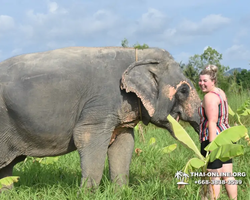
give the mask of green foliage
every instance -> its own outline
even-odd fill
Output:
[[[0,191],[2,188],[6,188],[4,187],[9,188],[14,182],[18,182],[19,176],[10,176],[8,177],[7,177],[0,179]]]
[[[188,63],[184,68],[183,66],[184,71],[184,75],[190,79],[194,86],[196,86],[196,89],[198,89],[198,85],[197,84],[199,80],[199,75],[198,70],[195,69],[192,65],[193,64]]]
[[[250,115],[250,97],[249,99],[245,101],[242,105],[242,106],[237,109],[237,114],[244,116]]]
[[[205,149],[207,151],[213,151],[219,147],[223,145],[232,144],[236,142],[247,134],[247,130],[244,125],[243,127],[241,124],[241,126],[237,126],[231,127],[223,131],[218,135],[217,134],[216,139],[211,142]]]
[[[243,126],[238,126],[229,128],[221,132],[205,149],[207,151],[206,157],[204,157],[199,153],[197,153],[198,148],[193,144],[195,144],[191,139],[188,134],[176,120],[170,115],[167,118],[171,124],[175,137],[183,144],[189,148],[194,151],[198,158],[192,158],[188,161],[183,169],[184,174],[188,174],[198,169],[202,168],[202,172],[207,173],[207,166],[209,161],[214,161],[215,159],[219,159],[225,161],[235,157],[240,156],[244,154],[244,149],[243,145],[235,144],[240,138],[244,137],[248,130]],[[203,189],[204,193],[202,195],[204,199],[207,194],[208,188],[207,190],[207,185],[203,185]],[[182,177],[187,181],[188,181],[189,176]],[[209,177],[203,177],[203,179],[207,179]],[[210,154],[208,152],[211,151]],[[205,181],[207,180],[202,180]]]
[[[227,93],[228,106],[229,104],[231,108],[229,110],[231,109],[232,112],[231,113],[229,112],[229,124],[232,125],[242,124],[247,127],[250,127],[250,124],[249,115],[244,116],[240,115],[238,116],[234,113],[237,113],[237,109],[239,109],[243,104],[244,106],[245,102],[249,101],[250,97],[250,91],[245,90],[238,94],[233,92]],[[239,121],[240,119],[240,123]],[[249,110],[249,107],[248,108]]]
[[[236,74],[240,73],[236,70],[235,70],[232,75],[228,76],[228,82],[230,86],[230,92],[234,94],[242,94],[242,92],[246,89],[248,88],[243,89],[242,84],[242,82],[237,81],[237,77],[238,75]]]
[[[231,106],[227,106],[229,107],[229,114],[234,117],[233,118],[236,124],[240,124],[245,127],[241,121],[241,116],[243,116],[248,117],[250,114],[250,99],[247,100],[238,108],[236,112],[233,111],[230,107]],[[247,132],[247,128],[246,130],[245,135],[245,140],[248,141],[248,145],[250,145],[250,141],[249,136]]]
[[[144,43],[145,44],[141,45],[138,43],[137,43],[132,46],[136,49],[146,49],[150,47],[148,45]]]
[[[244,149],[243,145],[235,144],[225,144],[220,146],[210,153],[209,158],[210,162],[212,162],[217,159],[219,159],[224,162],[228,160],[237,156],[240,156],[244,154]]]
[[[241,116],[249,116],[250,114],[250,98],[246,100],[236,111],[235,113],[230,107],[229,105],[229,114],[234,117],[235,122],[242,125],[244,124],[241,121]]]
[[[225,77],[224,74],[229,68],[229,67],[224,66],[220,63],[222,59],[222,54],[221,54],[211,47],[208,47],[201,55],[197,54],[194,54],[196,55],[190,57],[188,62],[189,63],[184,66],[182,66],[184,74],[192,81],[195,86],[197,90],[199,90],[198,83],[199,78],[199,74],[204,67],[209,64],[213,64],[217,66],[218,68],[217,79],[218,77],[218,83],[219,87],[225,90],[229,87],[228,82],[228,77]]]
[[[164,154],[160,152],[161,148],[178,142],[164,129],[158,128],[150,124],[144,128],[145,143],[141,142],[139,133],[135,130],[135,148],[139,148],[143,150],[139,156],[134,152],[130,167],[129,185],[121,189],[117,188],[115,184],[111,183],[109,179],[109,171],[108,160],[105,164],[104,173],[99,188],[92,192],[87,192],[84,188],[80,189],[81,172],[79,155],[77,151],[61,156],[59,160],[52,165],[42,165],[38,163],[34,164],[31,159],[24,166],[21,162],[14,167],[14,176],[20,176],[19,181],[15,185],[14,189],[0,194],[2,200],[18,199],[19,200],[46,200],[65,200],[82,199],[86,200],[101,199],[115,200],[119,199],[130,200],[139,200],[164,199],[175,200],[179,199],[186,200],[201,200],[200,190],[203,185],[195,183],[195,181],[200,181],[201,177],[190,177],[189,184],[185,186],[185,189],[178,189],[177,181],[175,177],[175,173],[181,166],[185,166],[186,162],[194,157],[193,152],[188,150],[182,145],[178,145],[174,151],[168,154]],[[249,188],[250,178],[249,176],[250,172],[250,160],[249,158],[250,146],[247,145],[244,156],[234,158],[234,172],[244,172],[248,175],[246,177],[236,177],[236,179],[242,180],[242,184],[238,186],[238,199],[250,199],[250,192]],[[184,127],[198,147],[200,144],[197,134],[191,126]],[[156,143],[153,148],[147,144],[151,137],[155,137]],[[223,186],[220,199],[227,199],[227,194]],[[237,143],[245,145],[245,141],[241,140]]]
[[[250,72],[245,69],[240,72],[239,73],[236,69],[232,75],[226,76],[225,73],[229,68],[228,66],[223,66],[221,63],[222,58],[222,54],[221,54],[211,47],[208,47],[201,55],[197,54],[194,54],[196,55],[190,57],[188,62],[187,64],[181,63],[180,62],[180,66],[184,73],[184,75],[190,79],[198,91],[199,93],[200,89],[198,86],[199,76],[199,74],[206,64],[213,64],[217,66],[218,68],[218,72],[217,76],[218,82],[218,87],[222,88],[223,90],[227,92],[231,92],[235,94],[240,94],[245,90],[250,90]]]
[[[168,146],[167,146],[161,149],[161,152],[164,153],[169,153],[173,151],[177,148],[177,144],[173,144]]]
[[[236,70],[235,70],[232,75],[228,76],[228,80],[230,87],[230,92],[233,92],[235,94],[241,94],[245,91],[250,91],[250,71],[248,71],[245,69],[244,69],[240,72]]]
[[[241,86],[241,87],[246,89],[250,89],[250,71],[248,71],[245,69],[244,68],[241,72],[237,72],[235,73],[236,79],[237,84]]]
[[[58,156],[56,157],[47,157],[41,158],[31,157],[27,157],[24,162],[25,163],[30,160],[34,163],[35,162],[46,165],[53,164],[58,161],[59,157]]]
[[[191,158],[186,164],[183,170],[184,173],[189,174],[187,173],[194,170],[192,169],[199,169],[205,165],[206,163],[203,159],[195,158]]]
[[[184,173],[189,173],[193,168],[197,169],[203,167],[203,172],[206,172],[207,168],[206,168],[209,161],[212,161],[216,159],[219,159],[223,161],[230,159],[234,157],[239,156],[244,154],[243,145],[234,144],[233,142],[237,142],[240,138],[244,137],[247,131],[244,126],[237,126],[229,128],[221,132],[205,149],[205,150],[209,151],[213,151],[209,154],[207,153],[206,157],[203,157],[194,143],[188,134],[176,120],[170,115],[167,118],[171,124],[175,137],[183,144],[189,148],[199,157],[194,159],[189,160],[184,169]]]
[[[201,155],[201,154],[199,150],[192,139],[187,133],[183,127],[170,115],[168,115],[167,119],[168,119],[172,126],[174,137],[175,137],[185,146],[186,146],[192,150],[193,150],[196,155],[202,160],[205,158]]]
[[[124,38],[121,43],[122,47],[129,47],[129,44],[127,39],[125,38]]]
[[[177,144],[171,144],[173,145],[169,145],[160,149],[161,152],[165,154],[170,153],[176,149],[177,148]],[[155,137],[151,137],[148,143],[149,146],[152,146],[156,144],[156,138]]]
[[[150,47],[146,44],[145,43],[143,44],[142,45],[137,42],[137,43],[132,46],[136,49],[146,49]],[[127,39],[125,38],[124,38],[121,43],[122,47],[129,47],[129,43]]]
[[[156,143],[156,140],[153,136],[151,139],[150,137],[149,144],[150,145],[152,145]]]

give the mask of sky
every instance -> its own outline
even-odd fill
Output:
[[[50,50],[64,47],[73,46],[101,47],[104,46],[121,46],[121,42],[126,38],[131,46],[137,43],[142,44],[146,44],[150,47],[157,47],[162,48],[170,52],[176,61],[184,63],[188,62],[190,56],[203,53],[205,49],[209,46],[215,49],[223,55],[222,64],[231,68],[241,68],[250,70],[250,1],[246,0],[159,0],[72,0],[43,0],[38,1],[30,0],[0,0],[0,62],[13,56],[23,54]]]

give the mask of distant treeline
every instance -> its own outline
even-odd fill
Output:
[[[180,66],[183,71],[185,76],[189,78],[193,83],[199,93],[201,93],[198,84],[200,71],[204,68],[205,65],[210,64],[216,65],[218,68],[218,87],[222,88],[226,93],[231,92],[236,94],[240,94],[244,92],[250,93],[250,72],[245,69],[240,71],[236,69],[235,71],[228,73],[229,67],[225,66],[220,63],[222,59],[222,55],[214,49],[209,47],[200,55],[196,54],[190,57],[187,64],[180,62]],[[137,43],[133,45],[134,48],[141,49],[150,48],[147,44],[140,45],[137,41]],[[121,46],[125,47],[129,47],[129,42],[125,37],[121,42]]]
[[[220,62],[222,59],[222,54],[221,54],[214,49],[210,47],[208,47],[201,55],[195,54],[196,55],[190,57],[189,60],[187,64],[181,63],[180,62],[180,67],[181,67],[186,77],[187,77],[191,80],[198,91],[200,90],[198,86],[199,75],[200,71],[204,68],[205,65],[209,64],[213,64],[217,66],[218,68],[218,86],[226,92],[233,92],[236,94],[240,94],[244,91],[250,92],[250,72],[245,69],[244,69],[240,71],[236,70],[232,73],[230,74],[226,73],[229,68],[228,66],[223,66]]]

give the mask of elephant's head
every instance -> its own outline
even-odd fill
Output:
[[[200,99],[195,89],[190,81],[185,77],[181,71],[178,63],[171,59],[167,61],[165,60],[148,60],[135,62],[129,66],[122,76],[121,84],[121,88],[126,90],[126,92],[133,92],[141,99],[142,103],[148,114],[148,120],[143,119],[160,127],[167,128],[172,135],[172,130],[170,124],[167,119],[168,114],[171,114],[175,119],[189,122],[198,133],[199,129],[199,123],[198,108],[200,105]]]

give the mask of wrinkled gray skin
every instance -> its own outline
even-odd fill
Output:
[[[71,47],[45,52],[23,55],[11,58],[0,63],[0,178],[12,175],[13,166],[18,162],[24,160],[26,156],[42,157],[62,155],[73,151],[77,149],[80,155],[82,174],[82,184],[86,181],[87,187],[97,186],[100,182],[103,172],[106,155],[108,155],[111,181],[117,181],[118,185],[128,184],[129,168],[134,146],[134,137],[133,128],[141,118],[139,110],[141,106],[142,120],[146,125],[150,122],[171,132],[171,128],[167,120],[168,114],[188,122],[198,131],[199,117],[197,111],[200,100],[190,81],[186,79],[180,71],[179,66],[167,51],[155,48],[154,49],[136,50],[132,48],[97,48]]]

